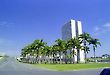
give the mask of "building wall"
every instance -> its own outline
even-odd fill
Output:
[[[76,37],[77,33],[77,28],[76,21],[74,20],[70,20],[71,24],[71,26],[72,38]],[[74,62],[77,62],[77,49],[74,49],[74,53],[75,51],[76,55],[74,55]]]
[[[80,62],[85,62],[84,57],[85,59],[84,54],[84,50],[79,50],[79,58]],[[82,34],[82,26],[81,21],[77,21],[78,31],[78,35]],[[82,43],[82,45],[83,45],[83,44]]]
[[[62,28],[62,38],[63,40],[67,40],[72,38],[71,26],[70,22],[66,23]]]
[[[73,38],[78,35],[82,34],[82,26],[81,21],[70,20],[69,22],[65,24],[62,28],[62,38],[63,40],[67,40]],[[76,63],[79,59],[80,62],[84,62],[84,51],[82,50],[75,50],[77,49],[74,50],[77,55],[74,55],[75,59],[74,57],[74,60]],[[77,56],[78,54],[78,58]]]

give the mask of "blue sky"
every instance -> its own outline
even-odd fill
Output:
[[[96,54],[99,55],[106,53],[110,54],[110,46],[109,48],[110,42],[110,34],[109,36],[110,30],[110,8],[109,10],[110,4],[110,0],[0,0],[0,51],[3,52],[4,52],[10,55],[19,55],[22,48],[26,45],[32,42],[36,39],[40,39],[43,38],[49,45],[53,44],[56,39],[61,38],[61,27],[67,22],[71,19],[80,20],[82,21],[83,27],[83,31],[86,32],[90,33],[93,37],[98,38],[99,38],[102,44],[102,46],[98,48],[97,49]],[[92,56],[92,49],[91,52],[90,51],[89,56]]]

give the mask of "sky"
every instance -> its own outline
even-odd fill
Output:
[[[110,54],[110,30],[110,0],[0,0],[0,51],[1,53],[5,53],[9,55],[15,56],[20,54],[22,48],[28,44],[32,43],[35,39],[39,39],[43,38],[45,42],[47,42],[49,45],[53,44],[56,39],[61,38],[61,27],[67,22],[71,19],[78,20],[80,20],[82,23],[83,28],[83,32],[87,32],[91,34],[92,37],[97,38],[99,39],[102,45],[102,46],[97,48],[96,51],[97,56],[101,56],[103,54]],[[89,56],[93,56],[93,51],[92,48],[88,55]]]

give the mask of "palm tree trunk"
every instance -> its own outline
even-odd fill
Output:
[[[60,65],[62,63],[61,56],[61,51],[59,51],[60,61]]]
[[[66,54],[67,56],[66,50],[65,53],[65,64],[67,64],[67,59]]]
[[[87,63],[87,59],[86,48],[86,41],[84,41],[84,47],[85,59],[85,65]]]
[[[87,56],[86,51],[84,51],[85,55],[85,65],[87,62]]]
[[[38,53],[39,54],[37,49],[37,63],[39,63],[38,60],[39,62],[38,58],[39,57]]]
[[[79,54],[79,50],[81,50],[77,48],[77,63],[81,62],[80,61]]]
[[[47,57],[48,55],[48,62],[50,65],[50,58],[48,53]]]
[[[72,57],[73,55],[73,64],[75,64],[75,52],[73,47],[72,51],[73,51],[72,55],[73,53]]]
[[[96,62],[96,57],[95,52],[95,48],[93,46],[94,56],[94,62]]]
[[[72,50],[70,50],[70,65],[72,62]]]
[[[53,53],[53,65],[55,63],[55,59],[54,52]]]

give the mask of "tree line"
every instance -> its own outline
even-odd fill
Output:
[[[90,50],[90,45],[92,45],[93,49],[94,59],[94,63],[96,60],[96,56],[95,52],[98,45],[101,45],[99,41],[99,39],[93,38],[92,38],[90,34],[84,32],[84,33],[73,38],[69,39],[65,41],[66,40],[59,39],[55,40],[55,44],[51,45],[52,46],[48,46],[46,42],[43,41],[43,39],[38,40],[34,40],[34,42],[24,47],[21,51],[21,58],[22,56],[21,60],[22,62],[31,63],[54,63],[52,64],[57,63],[62,64],[66,63],[64,64],[70,63],[80,63],[79,59],[77,59],[77,62],[75,62],[74,57],[75,56],[79,57],[77,56],[79,55],[75,52],[75,48],[77,50],[82,50],[84,51],[85,63],[87,63],[87,54]],[[69,54],[68,52],[69,50]]]

